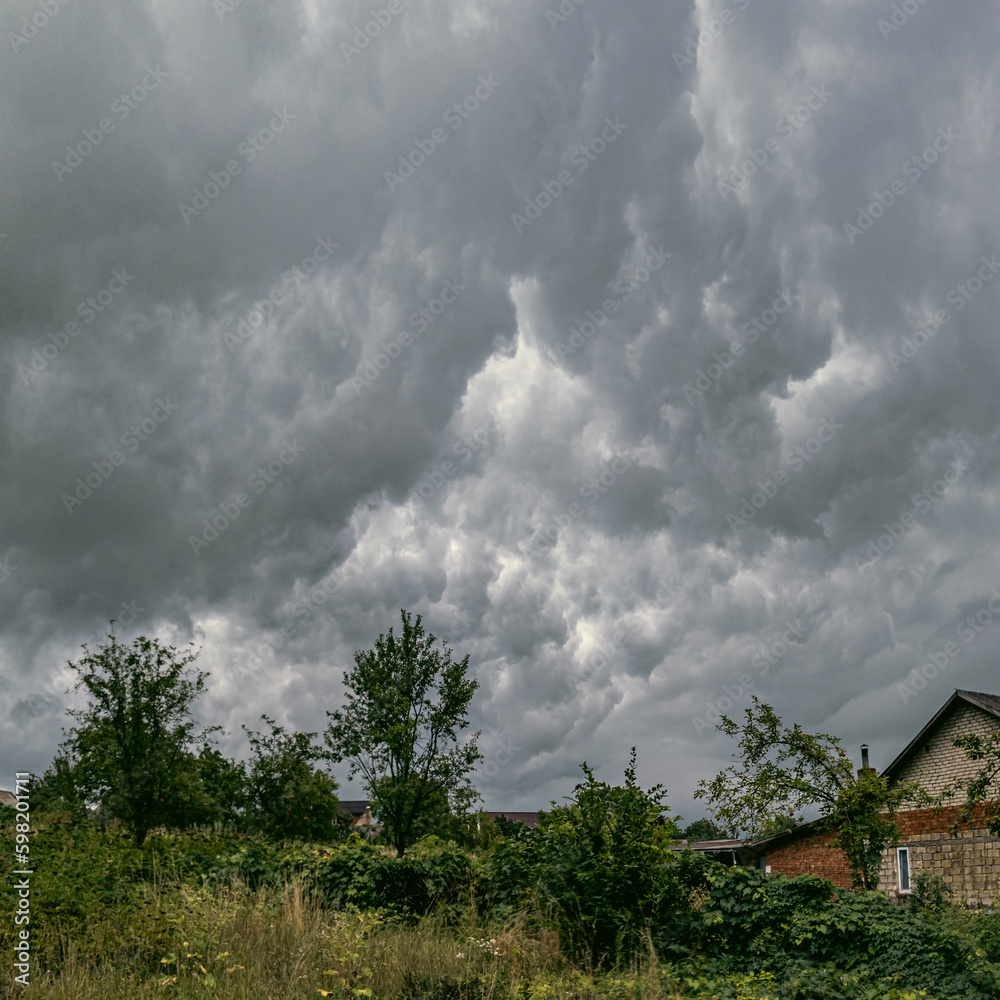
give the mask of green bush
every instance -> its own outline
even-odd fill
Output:
[[[443,904],[456,912],[471,891],[475,868],[475,861],[456,844],[445,842],[434,836],[424,838],[400,857],[396,857],[354,835],[345,845],[330,851],[318,862],[317,873],[318,887],[328,904],[343,908],[353,906],[363,910],[383,909],[391,915],[408,919],[427,914]]]
[[[490,913],[503,920],[525,911],[539,913],[557,928],[571,957],[596,966],[638,956],[652,934],[656,946],[669,947],[690,922],[689,887],[684,885],[678,856],[670,849],[669,828],[657,822],[662,807],[660,786],[644,791],[635,784],[633,751],[624,786],[615,787],[596,781],[590,768],[582,765],[587,779],[569,805],[542,815],[535,832],[521,832],[497,845],[485,862],[483,891]]]

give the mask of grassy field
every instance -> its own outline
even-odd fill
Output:
[[[411,926],[386,924],[379,915],[325,910],[297,884],[278,890],[251,890],[237,886],[216,893],[186,888],[176,891],[151,890],[145,912],[124,928],[114,917],[91,924],[82,941],[73,941],[53,927],[41,932],[62,954],[57,968],[33,971],[30,996],[55,1000],[143,1000],[167,997],[231,1000],[302,1000],[324,996],[339,998],[365,997],[407,1000],[540,1000],[618,998],[641,1000],[722,997],[743,999],[787,996],[769,974],[702,978],[661,965],[651,956],[639,967],[599,972],[572,967],[562,956],[554,933],[531,933],[521,924],[484,929],[469,921],[453,927],[431,917]],[[858,979],[843,978],[844,995],[912,1000],[929,995],[895,990],[888,984],[871,984],[858,994]],[[159,936],[163,916],[172,930],[162,938],[171,949],[156,958],[143,947],[143,929]],[[7,982],[5,995],[22,996],[22,988]]]
[[[906,991],[884,973],[846,972],[832,964],[782,968],[777,972],[709,974],[704,955],[672,965],[651,952],[623,967],[594,969],[572,962],[552,925],[526,912],[507,922],[485,920],[469,885],[466,897],[418,920],[325,905],[309,867],[328,849],[306,844],[271,845],[262,856],[247,852],[248,841],[211,831],[158,831],[138,850],[122,830],[99,830],[40,816],[32,835],[31,984],[29,990],[14,982],[14,880],[8,875],[0,889],[0,948],[8,957],[0,995],[85,1000],[142,1000],[165,997],[246,1000],[329,997],[386,1000],[600,1000],[604,998],[758,1000],[944,1000],[993,995],[979,991]],[[980,938],[973,917],[956,906],[939,919],[970,943]],[[14,857],[10,824],[0,824],[0,848],[7,859]],[[1000,940],[988,950],[1000,952]]]

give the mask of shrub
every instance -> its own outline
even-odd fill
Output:
[[[663,807],[661,786],[645,791],[635,783],[635,752],[633,748],[624,786],[613,787],[596,780],[590,767],[582,765],[587,779],[569,805],[542,815],[535,832],[519,834],[498,844],[485,862],[484,892],[489,910],[501,919],[526,910],[537,912],[555,926],[572,958],[596,965],[628,959],[642,951],[651,933],[664,947],[676,938],[676,929],[687,924],[689,889],[679,880],[680,868],[665,827],[656,822]]]
[[[457,912],[464,897],[471,892],[475,862],[456,844],[445,842],[434,836],[424,838],[402,856],[397,858],[353,835],[348,843],[327,853],[318,863],[317,875],[319,888],[327,903],[343,908],[353,906],[363,910],[385,910],[388,914],[406,919],[427,914],[442,904]]]

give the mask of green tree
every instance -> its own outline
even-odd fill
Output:
[[[253,732],[243,726],[251,746],[252,756],[247,769],[247,822],[253,828],[275,836],[327,841],[333,838],[335,822],[338,816],[338,801],[334,793],[338,786],[332,776],[321,768],[314,767],[314,762],[325,758],[325,753],[314,745],[317,732],[288,732],[265,714],[261,718],[270,726],[270,734]]]
[[[164,824],[182,829],[199,825],[210,825],[218,822],[236,826],[240,824],[245,803],[246,772],[243,763],[229,760],[207,742],[198,755],[188,752],[182,755],[174,771],[168,794],[164,796]]]
[[[176,649],[140,635],[130,646],[118,644],[112,620],[108,641],[92,653],[85,644],[83,658],[67,665],[79,675],[73,691],[85,690],[90,698],[87,708],[67,711],[77,724],[69,730],[61,749],[75,760],[73,771],[77,786],[88,801],[101,803],[107,816],[122,819],[134,835],[136,846],[142,846],[149,829],[164,822],[175,803],[171,801],[178,769],[192,743],[219,729],[213,726],[197,737],[189,706],[204,689],[205,671],[191,675],[187,668],[197,654],[179,655]]]
[[[980,770],[964,786],[952,786],[945,794],[964,793],[967,799],[961,809],[960,818],[962,822],[971,823],[978,808],[982,807],[982,813],[988,828],[994,836],[1000,836],[1000,798],[997,793],[1000,788],[1000,733],[988,737],[972,734],[954,738],[954,745],[965,750],[969,760],[981,762]],[[951,832],[957,835],[957,823]]]
[[[74,763],[67,754],[58,754],[53,760],[42,776],[32,775],[30,788],[32,809],[39,812],[68,813],[73,821],[78,822],[88,817],[88,811],[84,797],[80,788]]]
[[[570,802],[541,815],[535,831],[513,832],[495,845],[486,862],[486,902],[501,919],[536,907],[552,919],[571,956],[594,966],[618,959],[631,959],[643,946],[650,931],[658,935],[656,950],[675,932],[677,915],[686,908],[688,894],[677,883],[681,855],[671,849],[673,821],[662,822],[666,790],[661,784],[644,791],[635,780],[636,753],[633,747],[622,787],[598,781],[587,763],[581,765],[586,780],[577,786]]]
[[[681,832],[681,836],[691,842],[695,842],[728,839],[726,830],[722,827],[717,825],[707,818],[702,818],[691,823]]]
[[[755,697],[742,727],[724,715],[717,729],[740,739],[737,763],[721,771],[711,782],[700,782],[695,798],[707,797],[717,819],[737,835],[750,840],[769,836],[776,825],[809,806],[819,806],[825,813],[820,828],[838,831],[833,845],[843,850],[856,888],[876,889],[884,850],[899,842],[899,829],[894,816],[904,802],[930,804],[930,797],[915,783],[893,784],[870,768],[858,775],[839,740],[827,734],[808,734],[798,725],[784,727],[772,708]]]
[[[414,623],[403,609],[401,635],[381,633],[373,649],[355,652],[355,666],[345,675],[346,705],[331,714],[325,736],[332,761],[349,760],[351,776],[362,775],[373,812],[383,827],[384,834],[400,856],[421,832],[430,832],[448,816],[460,811],[476,796],[467,777],[482,757],[478,750],[479,731],[460,745],[457,734],[468,726],[467,709],[478,682],[466,677],[470,656],[455,664],[449,648],[434,649],[435,637],[424,632],[419,614]]]

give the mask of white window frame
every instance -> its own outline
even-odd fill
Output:
[[[896,848],[897,860],[897,890],[900,895],[906,895],[912,893],[912,869],[910,848],[907,846],[901,846]],[[905,864],[906,888],[903,888],[904,858],[905,855]]]

